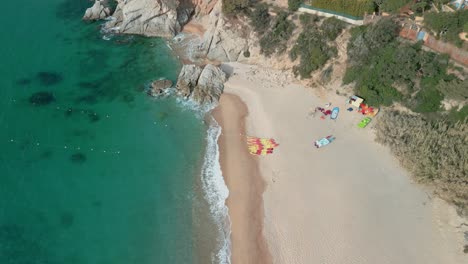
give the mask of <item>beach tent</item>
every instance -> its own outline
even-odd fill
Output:
[[[349,98],[348,103],[355,107],[359,108],[361,104],[361,103],[365,100],[355,95],[354,95]]]
[[[377,108],[372,107],[367,105],[363,103],[362,103],[359,108],[358,112],[362,113],[364,115],[368,116],[375,117],[379,111],[379,109]]]

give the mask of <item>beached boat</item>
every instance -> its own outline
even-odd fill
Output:
[[[320,148],[329,144],[335,140],[335,139],[336,138],[331,135],[328,136],[323,138],[315,141],[314,145],[318,148]]]
[[[358,125],[358,127],[363,128],[364,128],[369,124],[372,119],[369,117],[365,117],[367,118],[362,119]]]
[[[334,120],[338,117],[339,109],[338,107],[334,107],[331,114],[330,118],[333,120]]]

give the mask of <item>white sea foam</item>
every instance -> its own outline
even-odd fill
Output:
[[[208,202],[211,215],[214,219],[219,229],[219,233],[218,242],[221,244],[216,256],[212,259],[212,263],[226,264],[230,264],[231,252],[230,234],[231,230],[227,206],[225,205],[225,201],[229,195],[229,191],[224,181],[219,160],[219,148],[217,143],[221,132],[221,128],[212,117],[210,126],[207,132],[207,143],[202,172],[202,182],[205,198]]]

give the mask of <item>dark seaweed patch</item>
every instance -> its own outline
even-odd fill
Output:
[[[62,75],[58,73],[54,72],[38,72],[36,76],[40,83],[44,86],[50,86],[55,85],[62,81],[63,79]]]
[[[80,88],[91,89],[95,89],[99,87],[100,85],[99,83],[95,82],[79,82],[78,84]]]
[[[78,103],[95,104],[98,102],[98,97],[93,94],[89,94],[84,96],[78,97],[75,101]]]
[[[64,115],[65,117],[69,117],[73,115],[74,111],[74,109],[70,107],[69,109],[68,107],[68,109],[64,111]]]
[[[92,206],[99,208],[102,207],[102,202],[97,200],[92,202]]]
[[[44,151],[40,154],[40,158],[43,159],[48,159],[52,157],[53,153],[51,150],[46,150]]]
[[[74,215],[70,212],[62,212],[60,215],[60,225],[64,228],[70,228],[74,223]]]
[[[135,99],[135,97],[131,94],[126,94],[122,96],[122,101],[128,103],[130,103],[134,101]]]
[[[18,85],[22,86],[29,85],[32,81],[31,79],[27,78],[21,78],[17,80],[16,83]]]
[[[43,238],[35,236],[19,226],[12,224],[9,224],[0,226],[0,247],[0,260],[6,260],[8,264],[37,263],[52,263],[51,256],[47,254],[46,250],[41,240]]]
[[[91,111],[88,111],[88,118],[91,123],[92,123],[96,122],[100,120],[100,116],[95,112]]]
[[[71,155],[70,160],[72,163],[79,164],[83,164],[87,159],[85,154],[81,153],[75,153]]]
[[[55,96],[52,94],[54,93],[48,92],[43,91],[41,92],[37,92],[31,95],[29,99],[29,102],[33,105],[38,106],[42,106],[47,105],[55,101]]]
[[[166,112],[159,112],[157,115],[158,121],[163,121],[170,115]]]

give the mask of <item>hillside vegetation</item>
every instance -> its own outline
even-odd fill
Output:
[[[336,56],[337,52],[334,42],[338,35],[342,32],[345,27],[345,23],[333,17],[323,20],[319,25],[319,17],[308,14],[301,14],[300,19],[303,29],[298,38],[295,45],[290,52],[290,57],[293,62],[298,58],[300,59],[300,63],[293,68],[295,75],[299,75],[303,78],[309,78],[312,72],[323,67],[329,59]]]
[[[449,124],[443,121],[430,121],[426,120],[421,116],[393,111],[386,111],[379,117],[379,121],[376,123],[377,141],[389,146],[394,154],[398,157],[404,167],[410,171],[416,180],[435,186],[436,192],[444,198],[456,204],[463,214],[468,215],[468,136],[468,126],[467,122],[459,121],[455,123]]]
[[[462,101],[468,99],[468,92],[466,88],[466,81],[459,80],[455,75],[446,73],[450,65],[448,56],[434,53],[423,50],[420,43],[412,44],[400,42],[397,38],[398,26],[390,19],[382,19],[374,25],[357,27],[351,30],[351,37],[348,47],[349,66],[343,80],[344,83],[355,82],[355,92],[365,98],[369,104],[378,106],[383,105],[388,106],[395,102],[399,102],[416,112],[423,113],[429,113],[442,112],[441,102],[444,98]]]
[[[377,106],[389,106],[397,102],[420,114],[400,112],[388,109],[381,114],[375,126],[378,141],[389,146],[393,152],[418,181],[431,184],[442,197],[454,203],[467,215],[468,209],[468,105],[447,111],[441,107],[441,101],[445,99],[455,100],[461,104],[468,101],[468,80],[462,80],[447,71],[452,68],[448,56],[425,51],[421,47],[421,43],[412,44],[400,41],[397,37],[398,26],[390,19],[382,19],[373,25],[357,27],[351,30],[351,37],[348,47],[348,68],[343,80],[345,84],[354,82],[355,93],[366,99],[367,103]]]
[[[468,31],[468,10],[461,10],[454,12],[442,12],[438,13],[434,12],[429,12],[425,14],[424,19],[424,23],[427,28],[434,32],[436,36],[441,38],[441,39],[452,43],[460,47],[463,45],[463,40],[459,38],[459,33],[463,32],[464,30]]]

